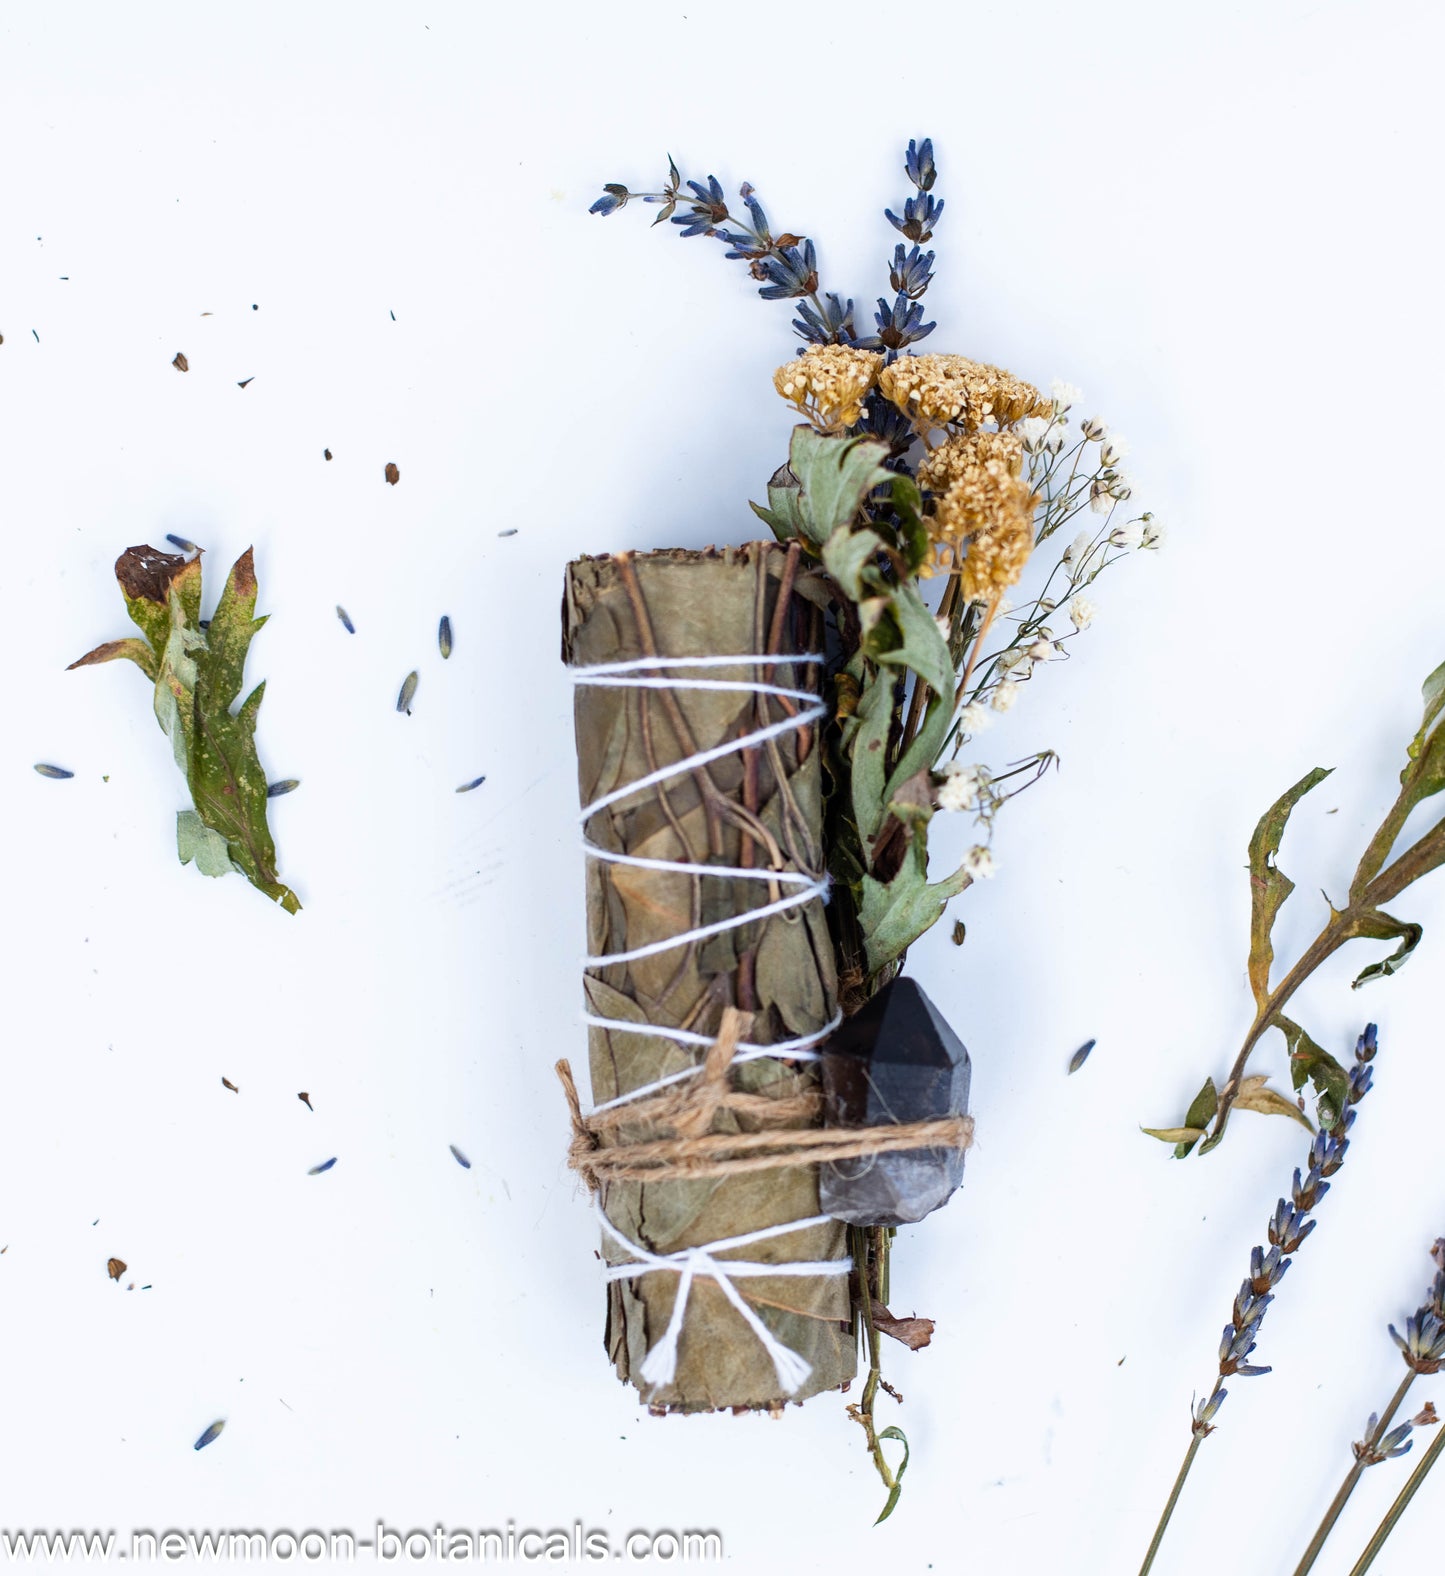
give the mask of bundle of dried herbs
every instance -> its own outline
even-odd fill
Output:
[[[177,843],[180,860],[213,877],[238,872],[290,914],[300,911],[299,899],[278,877],[275,847],[267,821],[268,782],[257,755],[254,730],[266,683],[259,683],[235,712],[251,640],[267,619],[254,617],[258,590],[250,548],[234,563],[211,619],[201,618],[202,580],[201,556],[170,555],[141,545],[125,550],[114,567],[129,615],[143,635],[106,642],[71,664],[71,669],[125,658],[135,663],[154,685],[154,710],[190,790],[193,806],[177,814]]]
[[[894,982],[910,946],[972,881],[994,874],[993,823],[1001,806],[1044,774],[1055,758],[1046,748],[996,768],[976,758],[979,736],[1047,670],[1066,658],[1097,612],[1089,594],[1101,573],[1138,548],[1158,548],[1164,532],[1149,513],[1130,513],[1132,486],[1119,467],[1128,446],[1098,418],[1076,419],[1079,391],[1057,382],[1049,395],[1002,369],[950,354],[918,354],[912,347],[933,332],[922,305],[936,254],[924,251],[943,212],[931,141],[910,144],[903,166],[912,191],[888,221],[898,235],[871,333],[859,331],[852,299],[821,291],[815,243],[801,234],[774,230],[750,184],[734,207],[716,178],[685,182],[672,161],[662,191],[638,193],[613,182],[592,209],[605,216],[636,200],[657,205],[684,236],[714,239],[747,268],[763,299],[790,301],[804,350],[774,375],[774,389],[802,419],[756,513],[798,565],[796,586],[809,588],[827,715],[813,749],[821,794],[822,848],[832,883],[826,914],[841,1010],[850,1018]],[[863,1427],[893,1509],[902,1473],[884,1458],[883,1440],[908,1445],[899,1430],[874,1427],[881,1333],[923,1345],[932,1329],[927,1320],[895,1320],[886,1308],[891,1225],[852,1224],[849,1229],[851,1315],[869,1365],[864,1394],[851,1413]],[[977,838],[956,869],[930,871],[929,824],[939,811],[970,816]],[[612,663],[636,636],[615,616],[589,633],[589,662]],[[614,695],[600,705],[606,726],[579,709],[579,748],[597,763],[619,703]],[[600,875],[594,860],[588,908],[595,919],[618,875]],[[672,901],[674,932],[703,911],[677,893]],[[725,1005],[740,1006],[741,973],[719,972]],[[965,1062],[937,1085],[966,1089]],[[798,1071],[779,1059],[768,1076],[797,1080]],[[598,1095],[619,1086],[603,1065]],[[1055,538],[1069,541],[1061,553],[1040,550]],[[660,972],[670,986],[675,957]]]

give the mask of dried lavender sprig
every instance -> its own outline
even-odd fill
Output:
[[[1400,1350],[1407,1372],[1382,1415],[1371,1413],[1363,1439],[1352,1443],[1354,1460],[1295,1571],[1295,1576],[1307,1576],[1363,1473],[1369,1467],[1407,1453],[1413,1446],[1411,1421],[1391,1428],[1391,1422],[1417,1377],[1438,1374],[1445,1365],[1445,1239],[1439,1239],[1431,1255],[1439,1267],[1424,1302],[1407,1321],[1404,1335],[1389,1325],[1389,1333]]]
[[[1223,1380],[1233,1377],[1252,1377],[1271,1372],[1270,1366],[1249,1363],[1266,1312],[1296,1253],[1317,1224],[1309,1216],[1330,1189],[1330,1179],[1341,1169],[1348,1149],[1357,1106],[1373,1085],[1373,1060],[1377,1052],[1377,1026],[1371,1022],[1357,1040],[1344,1111],[1333,1127],[1315,1132],[1304,1176],[1295,1168],[1289,1198],[1280,1198],[1267,1228],[1268,1248],[1257,1246],[1251,1250],[1250,1270],[1237,1295],[1220,1343],[1218,1376],[1210,1393],[1191,1408],[1191,1441],[1139,1572],[1148,1576],[1201,1442],[1215,1430],[1215,1420],[1227,1395]]]
[[[1440,1426],[1432,1407],[1428,1407],[1413,1421],[1418,1424],[1432,1420],[1437,1427],[1437,1434],[1385,1515],[1349,1575],[1364,1576],[1427,1475],[1445,1451],[1445,1427]],[[1441,1237],[1434,1245],[1431,1255],[1439,1269],[1431,1293],[1431,1305],[1437,1316],[1445,1313],[1445,1237]]]

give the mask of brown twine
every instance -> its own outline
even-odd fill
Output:
[[[816,1117],[822,1100],[816,1092],[773,1098],[733,1089],[727,1081],[744,1017],[735,1008],[727,1008],[718,1035],[692,1080],[643,1098],[585,1116],[568,1061],[560,1059],[555,1067],[570,1111],[573,1133],[567,1161],[595,1193],[602,1182],[690,1179],[742,1174],[801,1164],[817,1164],[927,1147],[966,1149],[973,1143],[974,1119],[964,1116],[854,1129],[781,1126],[752,1133],[708,1132],[718,1111],[795,1124]],[[623,1125],[668,1126],[674,1135],[635,1142],[610,1143],[605,1140]]]

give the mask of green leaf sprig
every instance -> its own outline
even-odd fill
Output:
[[[266,683],[258,684],[235,711],[251,640],[267,619],[254,617],[258,589],[250,547],[235,562],[208,626],[201,621],[202,573],[200,555],[187,558],[140,546],[126,549],[114,567],[129,615],[143,635],[103,643],[70,665],[71,669],[121,659],[133,661],[154,684],[154,711],[189,787],[194,807],[177,813],[178,857],[211,877],[237,872],[291,914],[300,911],[299,899],[278,879],[276,850],[267,822],[267,782],[255,748],[255,726]]]
[[[1392,861],[1391,856],[1410,815],[1445,786],[1445,667],[1442,663],[1423,683],[1423,720],[1408,748],[1399,794],[1360,858],[1343,908],[1329,903],[1329,918],[1319,934],[1276,986],[1269,984],[1274,961],[1272,928],[1295,883],[1274,863],[1290,816],[1298,802],[1330,774],[1331,768],[1315,767],[1284,793],[1261,818],[1248,845],[1252,905],[1248,976],[1257,1012],[1229,1074],[1217,1092],[1212,1078],[1206,1081],[1179,1127],[1144,1130],[1175,1147],[1176,1158],[1186,1157],[1197,1144],[1202,1155],[1221,1143],[1232,1107],[1300,1117],[1298,1107],[1259,1075],[1245,1075],[1249,1059],[1268,1029],[1277,1028],[1286,1040],[1293,1087],[1314,1086],[1321,1126],[1329,1127],[1343,1108],[1347,1079],[1344,1067],[1283,1011],[1293,995],[1348,940],[1365,939],[1397,942],[1396,951],[1362,969],[1352,989],[1399,971],[1422,939],[1422,926],[1387,913],[1386,908],[1409,885],[1445,862],[1445,817],[1422,834]]]

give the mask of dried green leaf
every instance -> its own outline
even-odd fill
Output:
[[[863,876],[859,921],[865,941],[867,968],[871,975],[901,956],[911,944],[940,918],[947,903],[970,884],[971,877],[961,868],[939,882],[929,883],[926,878],[926,852],[915,844],[921,857],[908,857],[892,880],[884,884],[870,875]]]
[[[1187,1155],[1188,1149],[1204,1134],[1205,1129],[1201,1127],[1182,1126],[1170,1128],[1157,1128],[1141,1127],[1141,1131],[1162,1141],[1176,1146],[1177,1157],[1184,1158],[1177,1151],[1182,1148]]]
[[[67,671],[90,665],[96,665],[115,660],[130,660],[136,663],[153,683],[157,677],[158,667],[158,656],[146,642],[133,636],[104,643],[68,665]]]
[[[851,530],[846,524],[834,531],[824,545],[822,555],[824,566],[847,595],[855,602],[880,589],[881,583],[875,571],[865,587],[864,572],[884,548],[884,543],[877,533],[868,529]]]
[[[1357,989],[1372,979],[1388,977],[1403,967],[1413,953],[1423,936],[1423,927],[1417,923],[1401,921],[1378,910],[1370,910],[1357,917],[1351,929],[1351,935],[1366,939],[1397,940],[1401,943],[1393,954],[1363,969],[1352,983],[1352,989]]]
[[[793,428],[789,465],[801,488],[800,507],[802,530],[815,543],[822,546],[837,528],[854,520],[864,498],[874,487],[891,482],[893,475],[880,462],[887,457],[887,446],[876,440],[861,437],[851,439],[823,436],[804,423]]]
[[[1274,1114],[1286,1116],[1300,1123],[1308,1131],[1313,1133],[1313,1126],[1295,1102],[1280,1092],[1269,1087],[1267,1076],[1253,1075],[1243,1079],[1233,1102],[1236,1107],[1264,1114]]]
[[[905,1434],[895,1424],[881,1431],[877,1437],[879,1441],[887,1440],[900,1442],[903,1447],[903,1457],[895,1472],[885,1505],[874,1525],[878,1525],[890,1515],[896,1506],[901,1495],[902,1481],[909,1459],[909,1446]]]
[[[1273,960],[1272,927],[1280,909],[1294,888],[1294,884],[1274,863],[1291,812],[1300,799],[1327,777],[1332,769],[1315,768],[1283,794],[1260,819],[1250,840],[1248,851],[1252,910],[1248,975],[1257,1008],[1262,1011],[1269,996],[1269,976]]]
[[[1336,1116],[1345,1108],[1348,1092],[1348,1075],[1339,1061],[1321,1048],[1301,1026],[1280,1014],[1273,1021],[1286,1038],[1293,1087],[1298,1091],[1308,1079],[1321,1101],[1328,1104],[1330,1112]],[[1321,1122],[1327,1121],[1322,1104]]]
[[[915,481],[907,474],[897,474],[892,484],[892,504],[899,521],[900,544],[908,576],[916,575],[920,567],[931,556],[931,543],[922,516],[922,497]]]

